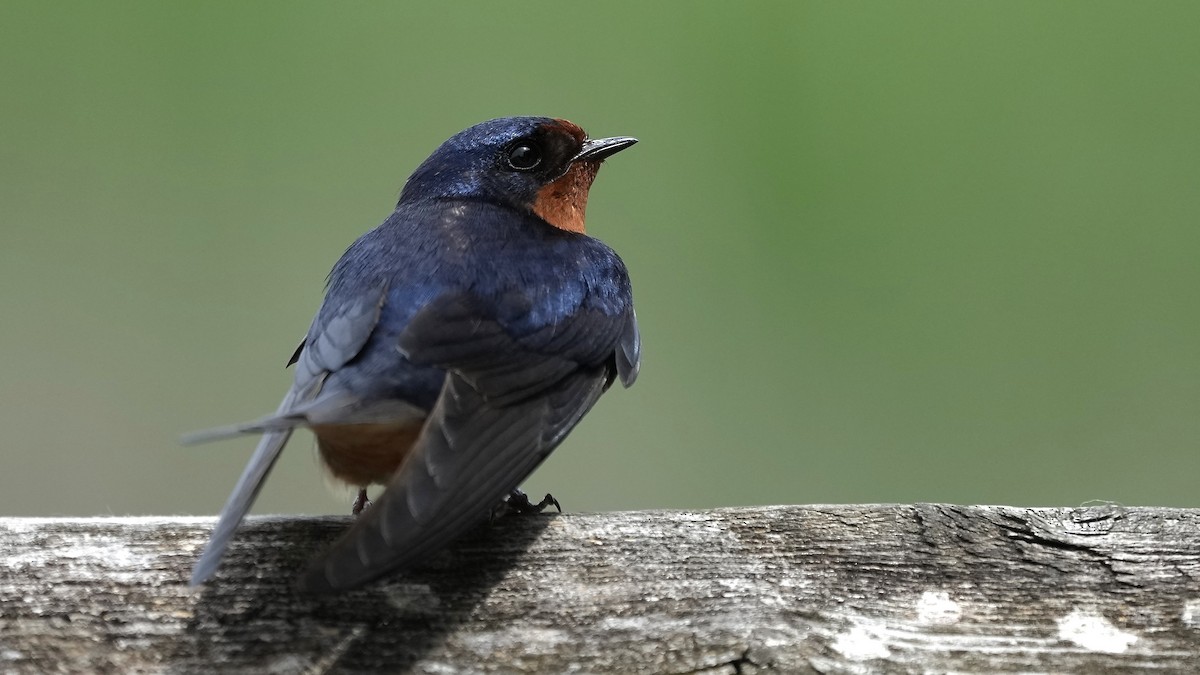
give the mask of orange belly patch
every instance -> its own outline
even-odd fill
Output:
[[[387,483],[411,450],[424,424],[424,419],[392,424],[325,424],[312,426],[323,462],[337,479],[358,487]]]

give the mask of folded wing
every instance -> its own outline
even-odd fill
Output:
[[[324,556],[317,560],[301,581],[307,589],[320,592],[353,588],[428,556],[486,518],[490,510],[536,468],[596,402],[618,372],[627,384],[636,375],[638,347],[631,309],[611,315],[596,309],[579,309],[557,321],[531,327],[521,309],[529,303],[516,293],[499,303],[482,303],[467,294],[455,294],[438,299],[415,316],[400,338],[400,348],[413,363],[437,365],[450,373],[413,453],[396,474],[384,494]]]

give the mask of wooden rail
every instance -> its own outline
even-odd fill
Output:
[[[776,507],[510,517],[469,536],[422,567],[361,591],[334,597],[301,596],[289,585],[308,557],[347,527],[347,518],[255,518],[244,527],[216,581],[197,589],[186,586],[189,569],[214,523],[211,518],[0,519],[0,673],[93,672],[741,673],[1042,672],[1066,673],[1197,672],[1200,668],[1200,510],[1129,508],[1103,504],[1071,510],[919,504]]]

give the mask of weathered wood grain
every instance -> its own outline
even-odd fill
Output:
[[[339,597],[298,596],[288,585],[308,557],[348,525],[345,518],[258,518],[245,526],[216,582],[197,590],[186,585],[188,571],[214,521],[200,518],[0,519],[0,672],[153,672],[683,673],[1200,672],[1200,511],[1099,505],[1075,510],[924,505],[888,506],[792,506],[688,512],[641,512],[509,518],[470,536],[423,567],[381,585]]]

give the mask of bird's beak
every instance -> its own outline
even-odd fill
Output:
[[[585,160],[598,161],[629,147],[638,142],[636,138],[623,136],[597,139],[589,139],[584,142],[581,151],[570,160],[573,162]]]

